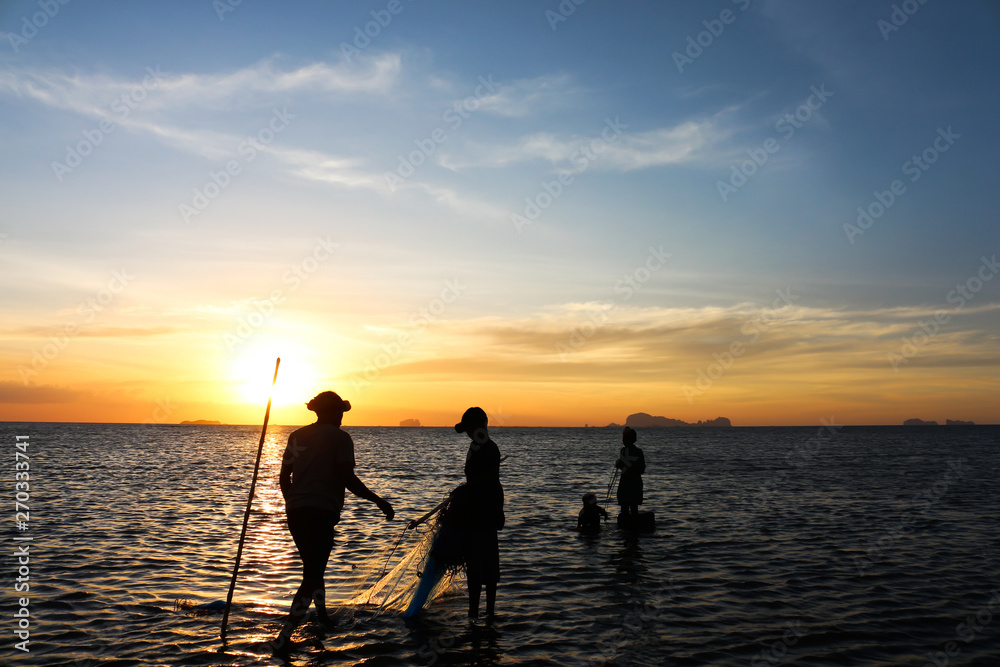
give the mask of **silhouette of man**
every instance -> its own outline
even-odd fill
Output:
[[[339,521],[347,489],[359,497],[374,502],[390,521],[395,516],[391,504],[368,489],[355,473],[354,445],[350,435],[340,428],[344,413],[352,408],[349,403],[330,390],[319,394],[305,405],[317,415],[317,422],[294,431],[290,436],[282,459],[279,482],[286,505],[287,523],[303,564],[303,579],[294,597],[288,619],[272,645],[276,652],[283,653],[289,650],[291,634],[304,617],[311,602],[315,603],[318,617],[323,622],[330,622],[325,607],[325,590],[323,578],[333,543],[333,528]]]
[[[471,441],[465,464],[468,511],[469,518],[464,527],[462,539],[469,591],[469,618],[474,619],[479,617],[479,606],[481,591],[484,585],[486,590],[486,616],[491,619],[494,615],[497,584],[499,580],[499,549],[497,532],[503,528],[505,521],[503,509],[504,495],[499,476],[501,458],[498,447],[489,437],[487,428],[488,420],[486,413],[480,407],[472,407],[465,411],[460,422],[455,425],[456,432],[469,434]]]

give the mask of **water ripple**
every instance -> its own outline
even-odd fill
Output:
[[[645,479],[647,507],[658,512],[656,532],[635,536],[609,526],[598,536],[583,536],[572,529],[582,492],[595,491],[603,499],[617,451],[617,434],[603,429],[495,429],[494,438],[509,457],[502,470],[507,499],[507,526],[501,534],[503,572],[495,626],[470,625],[464,618],[466,602],[461,579],[415,623],[359,608],[341,609],[332,629],[309,622],[300,629],[293,665],[515,664],[520,665],[924,665],[947,646],[956,650],[948,665],[993,665],[1000,652],[1000,579],[1000,473],[997,456],[1000,428],[970,428],[848,428],[819,440],[815,429],[668,429],[639,431],[649,468]],[[197,427],[67,424],[3,424],[5,438],[30,434],[32,470],[31,596],[34,627],[30,665],[276,665],[265,644],[277,631],[299,580],[298,559],[286,529],[276,475],[289,427],[273,427],[266,444],[225,654],[219,653],[219,613],[198,611],[197,606],[226,598],[257,442],[257,427]],[[399,520],[387,524],[372,504],[349,497],[326,576],[332,603],[346,598],[355,572],[380,559],[399,535],[402,520],[422,514],[461,481],[465,443],[449,429],[353,428],[360,478],[395,504]],[[7,572],[16,568],[9,554],[2,558]],[[3,528],[9,544],[15,531]]]

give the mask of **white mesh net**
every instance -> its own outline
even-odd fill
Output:
[[[335,606],[361,607],[371,610],[374,615],[385,613],[400,613],[407,609],[416,591],[425,567],[427,557],[441,526],[441,514],[413,531],[407,531],[395,546],[385,548],[369,556],[351,578],[327,593],[328,604]],[[455,575],[451,572],[443,572],[439,581],[435,584],[427,598],[428,603],[443,594],[455,583]]]

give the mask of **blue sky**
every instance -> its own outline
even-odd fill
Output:
[[[381,372],[379,402],[394,401],[389,384],[446,382],[473,360],[518,391],[522,384],[583,383],[598,406],[601,382],[617,388],[617,405],[635,405],[656,394],[647,411],[675,414],[696,409],[682,391],[783,288],[795,294],[766,340],[700,399],[709,413],[755,414],[761,385],[772,403],[790,383],[765,371],[808,354],[801,381],[820,402],[840,402],[858,380],[872,387],[857,405],[886,401],[884,414],[858,408],[857,421],[893,421],[922,384],[928,406],[941,388],[969,382],[970,367],[996,370],[997,281],[987,282],[906,366],[934,376],[895,373],[887,359],[998,247],[996,167],[1000,10],[989,2],[904,2],[911,16],[887,2],[798,3],[785,1],[516,3],[244,2],[224,12],[207,1],[69,3],[8,2],[0,6],[0,125],[4,300],[9,319],[0,350],[9,364],[4,393],[14,411],[39,404],[39,388],[62,389],[93,405],[150,404],[144,385],[165,367],[132,362],[189,350],[199,359],[234,352],[218,342],[275,289],[286,290],[278,312],[252,334],[315,346],[328,335],[349,359],[313,381],[347,381],[417,311],[454,279],[464,291],[414,347]],[[137,278],[39,375],[19,372],[51,332],[120,268]],[[616,309],[572,360],[558,355],[558,343],[612,304]],[[905,188],[862,235],[844,232],[896,179]],[[312,254],[320,237],[338,248],[296,283],[286,273]],[[768,158],[724,200],[718,187],[753,154]],[[90,136],[101,138],[72,170],[56,165]],[[412,154],[422,163],[392,186],[385,178]],[[927,149],[937,160],[924,171],[904,172],[904,164]],[[196,214],[197,191],[211,190],[212,174],[226,185]],[[638,268],[660,247],[670,258],[646,275]],[[628,275],[649,277],[625,297],[618,281]],[[521,217],[559,191],[527,226]],[[976,398],[979,419],[997,417]],[[514,419],[545,421],[527,408]],[[977,394],[997,388],[977,377]],[[370,42],[354,40],[368,26]],[[840,378],[844,366],[862,375]]]

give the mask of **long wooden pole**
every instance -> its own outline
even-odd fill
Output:
[[[249,520],[252,503],[254,497],[260,462],[268,424],[274,386],[276,382],[280,360],[279,356],[276,361],[275,369],[260,436],[253,476],[248,499],[234,567],[221,626],[221,640],[225,644],[228,619],[236,583]]]

